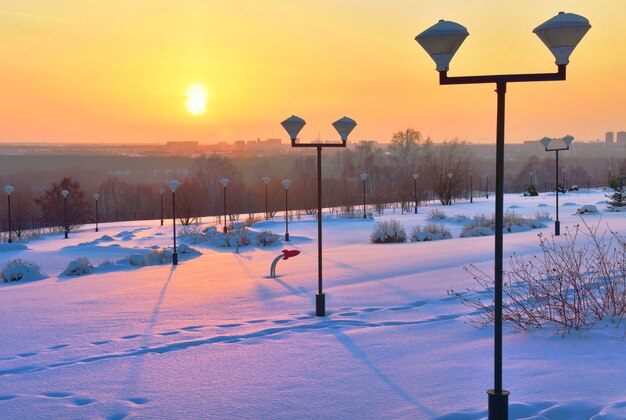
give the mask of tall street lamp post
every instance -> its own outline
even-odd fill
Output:
[[[223,209],[224,221],[223,232],[227,234],[227,220],[226,199],[226,188],[229,183],[230,182],[228,178],[224,177],[220,179],[220,182],[223,186]]]
[[[414,211],[416,215],[417,214],[418,202],[418,189],[417,182],[418,184],[419,175],[418,173],[414,173],[413,172],[412,177],[414,181],[414,191],[415,207]]]
[[[469,174],[470,180],[470,203],[473,203],[473,173],[471,173]]]
[[[540,140],[546,151],[554,151],[556,156],[556,169],[555,173],[556,177],[555,183],[556,199],[556,209],[555,232],[555,237],[560,235],[559,206],[559,151],[569,150],[574,137],[567,135],[561,139],[553,139],[545,137]],[[558,144],[555,148],[555,143],[560,143],[562,146],[558,148]],[[554,147],[549,147],[552,145]]]
[[[451,179],[453,175],[454,174],[450,172],[448,173],[447,174],[447,204],[450,205],[451,205]]]
[[[496,84],[497,100],[496,156],[496,212],[495,254],[494,359],[494,388],[488,391],[488,419],[508,420],[508,392],[502,388],[502,248],[504,177],[504,146],[505,96],[507,84],[514,82],[530,82],[566,80],[566,66],[575,47],[591,27],[587,19],[578,15],[561,12],[533,30],[555,56],[558,69],[557,73],[517,74],[447,77],[449,63],[460,46],[469,34],[466,28],[456,23],[442,20],[416,37],[416,41],[425,49],[435,62],[439,73],[440,84],[463,84],[492,83]]]
[[[96,192],[93,196],[93,197],[95,201],[95,232],[97,232],[99,231],[98,224],[98,201],[100,197],[101,196],[97,193]]]
[[[532,184],[533,186],[533,173],[531,170],[529,173],[529,188]]]
[[[292,181],[288,179],[284,179],[281,183],[283,186],[285,190],[285,225],[286,229],[285,234],[285,241],[289,241],[288,220],[289,216],[288,205],[288,189],[292,182]]]
[[[65,189],[60,192],[63,197],[64,201],[64,238],[67,239],[69,230],[67,218],[67,197],[69,193],[69,191]]]
[[[176,216],[175,212],[176,208],[175,199],[175,193],[177,189],[181,183],[176,180],[170,180],[167,184],[172,193],[172,212],[173,242],[173,246],[174,246],[172,258],[172,265],[178,265],[178,259],[176,243]]]
[[[611,188],[611,167],[608,167],[607,170],[607,177],[608,175],[607,182],[608,188]]]
[[[265,175],[262,179],[265,185],[265,220],[268,220],[269,218],[268,203],[268,185],[270,181],[270,177],[266,176]]]
[[[360,179],[362,180],[363,192],[363,218],[366,219],[366,180],[368,176],[369,175],[365,172],[364,172],[360,174]]]
[[[163,195],[165,191],[162,187],[160,190],[159,188],[160,198],[160,223],[162,227],[164,223],[163,200]]]
[[[281,124],[289,134],[292,147],[312,147],[317,149],[317,201],[318,207],[317,211],[318,227],[318,292],[316,295],[316,316],[325,316],[325,297],[322,287],[322,212],[321,198],[322,196],[321,157],[322,148],[335,147],[346,147],[348,136],[356,125],[355,121],[347,117],[343,117],[332,124],[339,134],[341,138],[341,143],[324,143],[320,142],[314,143],[297,143],[297,136],[306,123],[304,120],[296,116],[292,116],[281,123]]]
[[[11,195],[14,190],[14,186],[8,185],[3,188],[4,189],[7,195],[8,203],[8,243],[12,243],[12,228],[11,207]]]
[[[487,172],[486,177],[486,187],[485,191],[486,195],[486,199],[489,199],[489,175]]]

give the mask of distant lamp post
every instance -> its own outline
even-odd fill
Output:
[[[163,196],[165,191],[162,187],[160,190],[159,188],[160,198],[160,223],[162,227],[164,224],[164,220],[163,201]]]
[[[281,183],[283,186],[285,190],[285,224],[286,228],[285,235],[285,241],[289,241],[288,220],[289,213],[288,206],[288,189],[292,182],[292,181],[288,179],[284,179]]]
[[[14,190],[14,186],[8,185],[3,188],[4,189],[7,195],[8,203],[8,243],[12,243],[12,227],[11,208],[11,195]]]
[[[314,143],[298,143],[297,138],[298,134],[306,123],[303,119],[296,116],[292,116],[280,123],[288,133],[290,137],[292,147],[313,147],[317,149],[317,201],[318,207],[317,211],[318,227],[318,292],[316,296],[316,316],[325,316],[325,296],[322,289],[322,209],[321,201],[322,193],[321,160],[321,154],[322,148],[329,147],[346,147],[348,136],[353,129],[357,125],[355,121],[347,117],[343,117],[332,124],[339,134],[341,138],[341,143],[324,143],[320,142]]]
[[[100,197],[101,196],[97,193],[96,192],[93,196],[93,197],[95,201],[95,232],[97,232],[99,231],[98,224],[98,201]]]
[[[68,224],[67,215],[67,197],[69,193],[69,191],[65,189],[60,192],[63,197],[64,201],[64,236],[67,240],[68,236],[69,228]]]
[[[417,214],[418,204],[418,186],[417,184],[419,179],[419,175],[418,173],[414,173],[413,172],[412,177],[414,181],[414,197],[415,203],[414,210],[415,214]]]
[[[172,258],[173,258],[172,265],[178,265],[178,259],[176,243],[176,216],[175,209],[176,211],[175,197],[175,193],[177,189],[181,184],[178,180],[170,180],[167,184],[172,193],[172,205],[173,213],[172,211],[173,218],[172,216],[173,238],[173,246],[174,246]]]
[[[448,174],[447,172],[447,204],[450,205],[451,205],[452,200],[451,189],[451,180],[453,176],[453,173],[449,172]]]
[[[559,14],[540,25],[533,31],[549,49],[555,57],[558,69],[556,73],[517,74],[448,77],[449,63],[469,33],[465,27],[453,22],[441,20],[436,24],[419,34],[415,39],[427,52],[435,62],[441,85],[460,84],[494,83],[496,87],[497,97],[496,161],[495,248],[494,333],[494,388],[488,391],[488,420],[496,419],[503,420],[508,419],[508,392],[502,388],[502,266],[503,244],[502,238],[504,210],[504,179],[505,97],[507,84],[515,82],[532,82],[566,80],[566,66],[575,47],[591,27],[587,19],[576,14],[559,12]]]
[[[262,178],[262,179],[265,185],[265,219],[267,220],[269,219],[268,202],[268,185],[270,181],[270,177],[266,176]]]
[[[556,198],[556,209],[555,232],[555,236],[560,236],[559,206],[559,151],[569,150],[574,137],[567,135],[561,139],[553,139],[545,137],[540,140],[546,151],[554,151],[556,155],[556,180],[555,184]],[[554,147],[555,143],[560,143],[562,147]],[[553,147],[549,147],[552,145]]]
[[[360,174],[360,178],[362,182],[363,188],[363,218],[366,219],[366,180],[368,177],[368,173],[364,172]]]
[[[227,234],[227,220],[226,199],[226,188],[229,183],[230,182],[228,178],[224,177],[220,179],[220,182],[223,186],[223,207],[224,221],[223,232]]]
[[[485,191],[486,195],[486,199],[489,199],[489,175],[487,172],[486,177],[486,187]]]
[[[470,203],[473,203],[473,173],[471,173],[469,174],[470,182]]]
[[[529,183],[528,187],[529,189],[532,184],[533,186],[533,173],[531,170],[529,173]]]
[[[608,167],[607,170],[607,176],[608,176],[607,180],[607,184],[608,188],[611,188],[611,182],[612,178],[611,173],[611,167]]]

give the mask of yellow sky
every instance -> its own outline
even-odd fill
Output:
[[[495,137],[495,94],[491,85],[439,86],[434,63],[414,40],[415,35],[442,18],[465,25],[471,33],[451,63],[449,75],[537,72],[555,72],[554,58],[531,30],[561,10],[586,16],[593,26],[571,57],[566,82],[510,84],[507,96],[507,141],[512,142],[570,133],[580,140],[603,138],[605,130],[626,131],[626,84],[622,75],[625,67],[626,13],[622,0],[593,1],[410,0],[86,0],[81,2],[62,0],[0,0],[0,141],[109,142],[155,143],[170,140],[226,141],[286,136],[279,122],[294,113],[308,122],[301,135],[305,139],[338,137],[329,124],[345,114],[359,123],[350,139],[372,139],[388,141],[392,132],[412,126],[437,141],[456,137],[486,143]],[[205,114],[192,116],[185,107],[187,89],[196,82],[205,86],[209,96]]]

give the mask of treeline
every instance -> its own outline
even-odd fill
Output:
[[[101,172],[82,171],[60,176],[44,186],[38,185],[22,173],[3,178],[4,184],[16,187],[11,196],[12,228],[18,237],[21,230],[44,227],[63,226],[65,217],[62,190],[68,190],[67,209],[68,228],[95,221],[95,193],[99,193],[98,216],[100,222],[161,218],[161,199],[164,199],[163,218],[171,218],[171,193],[165,183],[174,177],[182,183],[176,193],[177,215],[185,224],[198,217],[221,216],[224,210],[224,188],[219,180],[224,177],[230,180],[226,190],[226,211],[231,220],[247,214],[266,212],[266,186],[262,179],[267,176],[271,179],[267,185],[267,204],[270,215],[285,209],[285,190],[280,181],[287,178],[292,181],[289,192],[289,209],[314,214],[317,206],[317,160],[314,152],[299,149],[288,155],[269,157],[232,159],[221,156],[204,156],[193,159],[188,168],[167,173],[161,171],[138,182],[131,177],[105,175]],[[381,212],[390,203],[399,203],[402,209],[409,211],[416,201],[437,200],[444,205],[495,190],[493,167],[483,157],[474,155],[472,146],[458,140],[434,144],[414,129],[393,133],[391,144],[384,146],[364,141],[354,147],[337,151],[328,148],[322,152],[322,171],[323,177],[322,206],[349,213],[361,208],[364,194],[370,210]],[[508,173],[504,180],[506,192],[522,192],[532,183],[541,192],[555,189],[555,163],[552,155],[541,159],[533,156],[525,162],[517,164],[515,175]],[[580,188],[606,186],[612,177],[621,176],[626,165],[625,160],[612,162],[609,167],[592,162],[588,165],[568,165],[566,153],[561,160],[560,182],[566,189],[575,184]],[[0,226],[4,232],[8,229],[8,200],[0,200]],[[365,181],[359,176],[367,172]]]

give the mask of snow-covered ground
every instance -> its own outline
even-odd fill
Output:
[[[492,388],[492,329],[469,326],[465,319],[473,311],[447,295],[449,289],[462,290],[475,284],[462,267],[472,263],[489,272],[493,265],[493,237],[459,238],[460,225],[447,221],[454,239],[432,242],[371,245],[369,239],[375,220],[324,220],[324,290],[327,295],[327,317],[314,317],[314,300],[317,287],[316,221],[308,220],[290,222],[291,242],[265,247],[221,248],[193,244],[202,254],[197,256],[180,255],[180,265],[135,266],[112,263],[81,277],[59,276],[76,257],[87,257],[94,265],[149,251],[150,246],[171,246],[171,225],[148,221],[103,224],[97,234],[90,225],[64,239],[60,234],[28,242],[27,249],[0,244],[0,264],[18,258],[36,262],[49,277],[41,281],[0,283],[0,418],[210,418],[215,419],[348,418],[473,419],[486,417],[487,389]],[[504,339],[504,385],[510,392],[511,418],[584,419],[626,419],[626,347],[623,330],[611,327],[562,338],[550,329],[521,333],[506,327]],[[420,207],[418,215],[387,211],[385,217],[397,217],[406,228],[425,223],[428,211],[437,207],[451,216],[493,213],[492,197],[446,206]],[[605,200],[603,191],[583,191],[562,196],[560,211],[562,231],[580,221],[576,208]],[[505,259],[514,252],[523,255],[539,252],[537,234],[553,232],[552,220],[542,229],[504,235]],[[537,197],[505,196],[505,206],[524,216],[547,210],[554,216],[554,194]],[[626,233],[625,213],[585,214],[587,221],[606,223],[619,232]],[[270,264],[282,249],[301,250],[301,254],[277,265],[278,278],[268,278]],[[255,229],[284,233],[283,219],[255,224]]]

